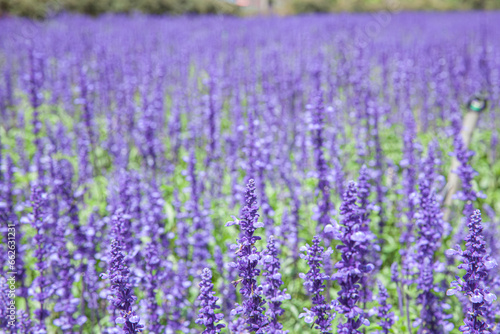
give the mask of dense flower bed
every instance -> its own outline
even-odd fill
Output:
[[[378,15],[333,15],[280,18],[264,18],[105,16],[98,19],[63,15],[43,23],[11,18],[0,20],[0,187],[1,251],[0,332],[12,333],[397,333],[499,333],[498,281],[500,186],[499,137],[500,57],[500,13],[394,14]],[[466,102],[479,93],[489,100],[469,143],[463,138],[464,113],[482,108]],[[449,194],[451,177],[458,174],[461,186],[455,194]],[[444,198],[454,195],[449,207]]]

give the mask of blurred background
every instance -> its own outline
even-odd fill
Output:
[[[43,18],[54,15],[63,11],[77,12],[92,15],[99,15],[105,13],[128,13],[141,12],[151,14],[168,14],[172,15],[193,14],[204,14],[249,15],[289,15],[316,12],[345,12],[376,11],[391,8],[402,10],[483,10],[500,9],[500,0],[0,0],[0,16],[23,16],[35,18]]]

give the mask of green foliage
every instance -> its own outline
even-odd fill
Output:
[[[52,0],[0,0],[0,17],[4,14],[8,13],[13,15],[20,16],[28,17],[38,19],[44,18],[47,14],[54,4]]]
[[[63,8],[69,11],[83,13],[94,16],[101,14],[108,11],[112,8],[112,0],[102,0],[98,1],[90,0],[63,0]]]
[[[292,9],[294,13],[325,13],[331,11],[333,7],[331,0],[293,0],[292,5]]]
[[[236,15],[246,13],[237,6],[226,0],[0,0],[0,17],[6,14],[41,19],[52,13],[66,11],[81,13],[94,16],[106,13],[130,13],[138,11],[149,14],[159,15],[164,14],[172,15],[193,14],[213,14]],[[451,0],[447,1],[437,0],[372,0],[368,1],[360,0],[268,0],[268,4],[275,12],[289,14],[358,11],[375,11],[391,9],[392,4],[397,4],[399,10],[467,10],[500,9],[500,0]]]
[[[149,14],[168,14],[172,15],[191,14],[217,14],[234,15],[238,13],[238,7],[223,0],[114,0],[0,0],[0,15],[5,14],[41,19],[46,17],[50,13],[65,11],[80,13],[95,16],[105,13],[127,13],[138,11]]]

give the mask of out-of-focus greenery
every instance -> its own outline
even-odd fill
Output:
[[[0,17],[6,14],[36,18],[43,18],[53,13],[64,11],[77,12],[92,15],[97,15],[105,13],[126,13],[138,11],[150,14],[220,14],[233,15],[238,14],[238,6],[222,0],[0,0]]]
[[[41,18],[60,11],[68,11],[96,15],[104,13],[127,13],[138,11],[150,14],[220,14],[233,15],[261,13],[294,14],[317,12],[342,12],[365,11],[394,10],[462,10],[485,9],[500,9],[500,0],[267,0],[267,4],[258,8],[250,6],[246,8],[240,7],[234,4],[234,0],[0,0],[0,16],[9,14],[37,18]]]
[[[345,11],[349,12],[364,11],[396,10],[466,10],[489,9],[500,9],[500,0],[282,0],[282,10],[286,13],[291,14],[295,14],[307,12],[318,12]]]

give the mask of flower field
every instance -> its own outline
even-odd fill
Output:
[[[415,334],[468,333],[500,333],[499,277],[500,239],[500,12],[426,13],[375,13],[243,18],[182,16],[106,15],[96,18],[64,14],[40,22],[17,18],[0,18],[0,249],[0,333],[267,333],[408,333]]]

